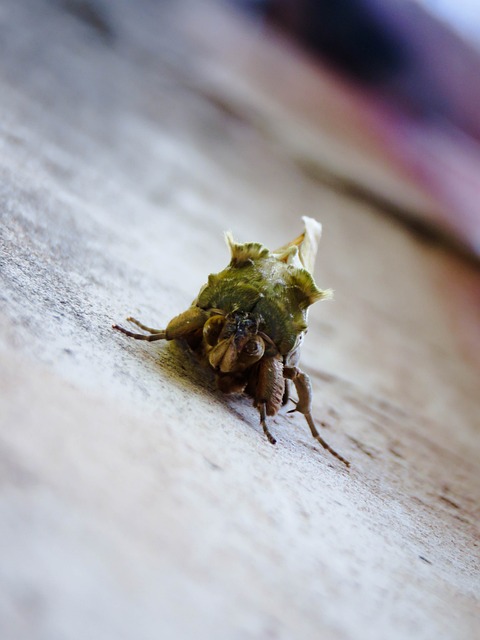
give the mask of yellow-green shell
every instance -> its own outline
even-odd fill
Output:
[[[236,244],[229,233],[226,240],[231,250],[231,263],[220,273],[210,275],[194,304],[205,310],[218,309],[224,312],[243,311],[252,313],[262,319],[261,329],[276,345],[280,353],[285,356],[295,347],[298,337],[307,327],[307,309],[311,304],[330,295],[330,291],[322,291],[316,285],[310,272],[305,266],[312,268],[321,227],[317,222],[309,218],[304,218],[306,229],[304,234],[285,247],[273,252],[258,243]]]

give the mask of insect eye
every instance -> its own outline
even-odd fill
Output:
[[[265,348],[265,344],[263,340],[260,336],[256,336],[248,340],[244,347],[243,351],[249,356],[256,357],[260,357],[263,355]]]

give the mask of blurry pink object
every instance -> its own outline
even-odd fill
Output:
[[[387,154],[431,200],[433,207],[415,213],[455,237],[478,256],[480,251],[480,33],[475,48],[473,27],[469,31],[469,39],[462,38],[461,32],[426,9],[432,3],[427,0],[322,0],[258,0],[254,3],[257,10],[304,48],[324,72],[326,64],[350,79],[352,107],[360,109],[356,120],[366,119],[364,124]],[[451,15],[455,7],[444,4],[443,9]]]
[[[416,181],[428,191],[431,196],[439,204],[431,216],[432,221],[437,222],[443,229],[456,235],[473,252],[480,256],[480,145],[475,139],[446,123],[422,122],[398,116],[384,127],[382,134],[394,152]]]

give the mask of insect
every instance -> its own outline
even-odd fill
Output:
[[[210,276],[189,309],[173,318],[164,329],[153,329],[130,317],[126,319],[146,333],[136,333],[115,324],[113,328],[132,338],[151,342],[161,340],[184,340],[201,361],[214,370],[218,388],[225,393],[244,393],[252,398],[254,406],[259,410],[261,427],[271,444],[277,443],[267,427],[267,416],[274,416],[290,399],[290,388],[293,382],[298,397],[293,410],[303,414],[314,438],[328,451],[348,467],[350,463],[329,446],[318,433],[311,413],[312,390],[309,378],[298,366],[301,345],[307,330],[307,313],[311,304],[331,296],[332,291],[319,289],[313,280],[312,273],[322,226],[313,218],[303,217],[305,231],[291,242],[274,251],[270,251],[260,243],[237,244],[230,233],[226,233],[226,240],[231,252],[230,264],[222,271]]]

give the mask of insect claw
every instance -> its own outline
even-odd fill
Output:
[[[142,323],[136,319],[130,316],[125,320],[137,326],[148,333],[157,335],[158,334],[163,334],[166,332],[163,330],[155,329],[147,326]]]
[[[165,339],[165,332],[163,332],[151,335],[148,335],[137,333],[132,332],[118,325],[114,324],[112,328],[117,330],[126,335],[137,340],[151,341],[155,341]]]
[[[112,328],[119,331],[123,333],[126,333],[127,330],[122,327],[121,326],[116,324],[112,324]]]
[[[266,414],[265,403],[261,403],[259,407],[260,415],[260,422],[262,426],[264,432],[267,438],[272,445],[276,445],[276,440],[272,435],[269,430],[266,423]]]
[[[331,447],[320,435],[317,430],[312,417],[310,413],[304,414],[311,431],[312,435],[319,443],[326,450],[344,464],[348,468],[350,468],[350,462],[344,458]]]
[[[274,438],[266,427],[267,426],[263,425],[264,431],[269,441],[272,445],[275,445],[276,443],[276,439]]]

